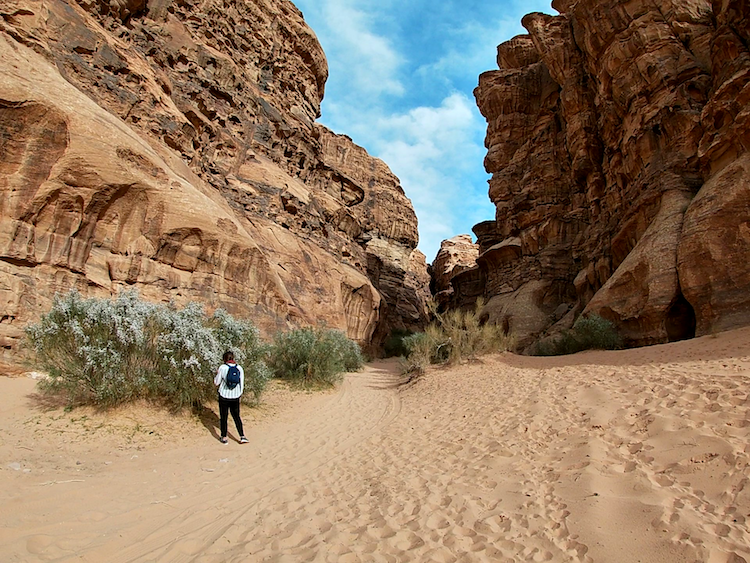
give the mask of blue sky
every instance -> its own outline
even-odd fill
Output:
[[[485,121],[476,107],[472,93],[481,72],[496,69],[496,45],[525,31],[520,24],[523,15],[536,11],[554,14],[549,0],[497,0],[493,2],[474,0],[293,0],[317,35],[328,59],[330,73],[319,121],[338,133],[346,134],[373,155],[383,159],[400,179],[407,196],[411,199],[419,220],[420,248],[432,263],[442,240],[461,234],[472,234],[471,228],[476,223],[494,218],[494,208],[487,196],[487,175],[483,169]]]

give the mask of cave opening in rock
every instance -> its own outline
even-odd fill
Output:
[[[665,326],[669,343],[692,338],[695,336],[696,324],[694,309],[680,292],[667,311],[665,322]]]

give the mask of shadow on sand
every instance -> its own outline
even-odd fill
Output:
[[[43,412],[48,412],[59,409],[71,409],[82,405],[78,404],[72,404],[64,393],[54,393],[36,391],[25,396],[33,408]]]
[[[220,420],[218,414],[212,409],[204,405],[196,408],[196,413],[199,419],[204,426],[216,440],[220,439],[219,431],[220,427]]]

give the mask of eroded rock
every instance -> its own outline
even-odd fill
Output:
[[[426,263],[418,261],[416,216],[393,173],[350,140],[313,122],[318,117],[328,71],[323,50],[292,3],[255,0],[238,4],[226,1],[184,2],[123,0],[82,2],[5,0],[0,5],[0,143],[0,300],[4,303],[0,333],[6,351],[15,347],[23,325],[47,309],[55,292],[78,288],[83,294],[103,296],[134,286],[148,299],[181,302],[196,300],[254,320],[267,333],[299,324],[326,324],[369,346],[393,328],[420,328],[425,322]]]
[[[707,0],[643,2],[578,0],[553,3],[560,15],[529,14],[522,21],[528,32],[498,47],[498,70],[482,74],[474,96],[488,123],[486,168],[492,175],[489,194],[496,207],[496,218],[475,227],[480,249],[477,263],[482,274],[466,280],[472,287],[463,293],[486,297],[489,318],[515,332],[522,348],[581,313],[597,313],[615,322],[630,346],[659,342],[750,324],[750,224],[748,153],[750,144],[750,55],[747,51],[749,2],[711,2]],[[458,293],[461,277],[452,280]]]
[[[432,288],[438,306],[443,307],[452,302],[455,303],[454,290],[451,281],[461,273],[476,267],[476,262],[479,252],[479,246],[473,242],[471,235],[463,234],[443,241],[434,261],[431,266]]]

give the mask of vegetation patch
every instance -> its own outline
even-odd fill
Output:
[[[409,353],[409,348],[406,341],[414,332],[407,329],[393,329],[390,334],[386,339],[384,343],[384,353],[385,357],[406,357]]]
[[[257,401],[271,374],[265,362],[266,347],[260,339],[258,329],[249,322],[235,319],[223,310],[218,310],[211,318],[206,315],[201,305],[192,302],[182,309],[143,301],[136,291],[123,292],[115,299],[82,298],[78,292],[72,291],[65,295],[55,297],[52,308],[40,321],[26,328],[27,343],[36,353],[35,368],[49,372],[49,378],[40,382],[42,392],[63,394],[71,404],[86,404],[107,407],[144,398],[157,401],[176,409],[203,404],[216,395],[213,377],[224,351],[230,348],[245,371],[246,388]]]
[[[423,333],[416,333],[403,339],[408,352],[404,362],[403,371],[409,373],[421,373],[429,364],[454,364],[467,359],[472,359],[485,354],[507,350],[511,345],[512,338],[506,335],[500,327],[494,324],[480,322],[480,313],[484,305],[483,300],[478,300],[473,310],[453,310],[446,313],[439,313],[433,308],[434,320]]]
[[[531,355],[546,356],[571,354],[590,349],[612,350],[622,348],[623,342],[613,323],[597,315],[591,315],[587,317],[579,317],[571,330],[564,331],[556,337],[542,342],[538,342]]]
[[[340,380],[345,372],[359,370],[364,362],[360,347],[339,331],[330,329],[308,327],[277,334],[268,354],[268,363],[275,377],[301,384],[305,386],[332,386]]]

